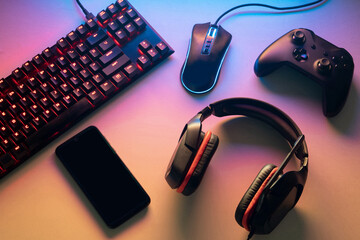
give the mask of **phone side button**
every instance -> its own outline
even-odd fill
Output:
[[[30,152],[45,145],[52,139],[64,130],[68,128],[75,123],[86,113],[93,108],[90,102],[85,98],[84,98],[77,102],[69,108],[64,112],[41,128],[36,132],[30,136],[25,140],[26,146],[29,148]]]

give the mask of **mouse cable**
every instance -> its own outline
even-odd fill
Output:
[[[76,0],[76,2],[81,9],[85,15],[85,16],[87,19],[91,19],[94,18],[94,15],[85,8],[80,1],[81,0]]]
[[[307,7],[312,6],[321,2],[325,0],[318,0],[313,2],[301,5],[294,6],[288,7],[278,7],[270,5],[257,3],[251,3],[239,5],[232,8],[228,10],[218,17],[219,18],[215,21],[215,25],[218,25],[218,23],[221,19],[222,18],[229,13],[237,9],[245,7],[249,7],[253,6],[262,7],[268,8],[281,11],[292,10],[300,9],[303,8]],[[305,8],[304,10],[306,10]]]

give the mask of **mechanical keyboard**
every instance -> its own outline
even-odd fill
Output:
[[[47,48],[15,70],[8,77],[0,79],[0,178],[6,175],[45,146],[51,141],[126,87],[173,53],[173,50],[149,24],[130,3],[125,0],[118,0],[104,10],[57,41],[55,45]]]

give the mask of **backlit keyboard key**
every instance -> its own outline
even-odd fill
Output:
[[[59,92],[61,91],[55,90],[51,92],[50,93],[50,97],[55,101],[59,100],[63,95]]]
[[[35,102],[39,99],[45,96],[37,89],[34,90],[33,89],[30,93],[30,95],[34,102]]]
[[[104,10],[102,10],[97,16],[98,21],[102,24],[104,25],[108,22],[111,17],[111,15],[110,15]]]
[[[121,72],[116,74],[112,77],[111,81],[115,84],[116,87],[120,87],[126,83],[128,81],[124,74]]]
[[[126,42],[128,39],[126,32],[123,30],[117,30],[119,31],[115,32],[115,36],[114,36],[117,42],[121,44]]]
[[[118,8],[122,10],[128,7],[128,2],[127,4],[126,0],[117,0],[115,4]]]
[[[73,76],[71,72],[66,69],[62,69],[64,70],[60,71],[60,75],[64,80],[69,79]]]
[[[98,25],[94,19],[91,19],[87,20],[85,25],[87,29],[88,29],[93,32],[97,30],[99,26]]]
[[[95,48],[89,51],[89,53],[90,57],[94,60],[98,59],[101,55],[101,54],[97,48]]]
[[[84,91],[88,93],[91,92],[94,88],[95,90],[95,87],[93,83],[89,81],[87,81],[83,83],[83,89],[86,90]]]
[[[38,68],[42,66],[45,62],[43,58],[39,55],[37,55],[32,59],[32,63]]]
[[[55,76],[53,77],[51,77],[49,82],[50,82],[52,86],[56,88],[57,87],[62,83],[63,83],[59,77]]]
[[[49,122],[50,121],[56,117],[56,116],[54,112],[50,110],[45,110],[42,114],[43,118],[47,121]]]
[[[81,88],[77,88],[73,90],[73,96],[78,100],[82,98],[85,94],[83,90]]]
[[[84,55],[80,57],[80,62],[84,67],[91,63],[91,59],[86,55]]]
[[[67,107],[68,107],[75,103],[74,97],[73,99],[71,96],[72,95],[67,95],[63,97],[63,101]]]
[[[110,38],[107,38],[107,39],[100,43],[99,45],[99,49],[104,53],[110,49],[115,45],[114,41]]]
[[[88,94],[88,96],[91,102],[96,105],[97,104],[102,101],[104,97],[98,90],[96,90],[92,91],[92,92]]]
[[[31,99],[27,97],[22,97],[20,100],[20,104],[25,108],[29,107],[32,103],[33,103]]]
[[[158,51],[156,49],[152,48],[150,49],[146,52],[147,54],[151,60],[153,62],[159,59],[160,55]]]
[[[40,117],[36,117],[33,119],[32,120],[33,125],[38,129],[39,129],[43,126],[44,126],[46,122],[45,121],[42,117],[38,116]]]
[[[148,52],[146,51],[149,50],[151,47],[152,49],[152,46],[149,41],[145,40],[144,40],[142,41],[141,41],[139,45],[139,49],[144,53]]]
[[[98,85],[100,84],[105,80],[101,74],[97,74],[93,76],[93,82]]]
[[[71,32],[67,34],[66,39],[71,45],[73,45],[80,40],[79,38],[74,31],[71,31]]]
[[[70,82],[73,87],[77,87],[82,84],[82,82],[79,78],[75,77],[71,77],[70,80]]]
[[[9,88],[9,86],[8,82],[4,79],[2,79],[4,78],[0,79],[0,90],[3,91],[8,88]]]
[[[27,74],[28,74],[34,71],[35,69],[33,65],[30,61],[26,61],[28,62],[25,62],[22,66],[23,71]]]
[[[13,147],[14,146],[16,145],[10,140],[6,139],[5,139],[0,142],[1,146],[5,149],[9,149]]]
[[[76,51],[77,49],[78,54],[82,55],[86,53],[88,51],[88,47],[83,43],[78,44],[76,47]]]
[[[146,23],[139,17],[137,17],[134,21],[134,22],[136,26],[139,30],[143,30],[146,26]]]
[[[120,29],[120,25],[115,21],[113,21],[109,23],[107,27],[107,30],[111,33],[113,33]]]
[[[106,65],[121,54],[122,54],[122,52],[120,48],[116,46],[113,48],[105,54],[99,58],[100,62],[102,65]]]
[[[89,31],[83,24],[79,26],[76,28],[76,29],[75,33],[81,38],[85,37],[89,32]]]
[[[65,106],[60,102],[58,102],[53,105],[53,109],[59,114],[65,110]]]
[[[70,61],[73,61],[79,58],[80,55],[74,50],[72,49],[73,50],[69,50],[66,55]]]
[[[62,52],[65,52],[68,48],[69,50],[70,46],[69,43],[64,39],[66,38],[62,38],[58,40],[56,45],[58,49]]]
[[[108,6],[106,10],[106,11],[111,17],[118,13],[120,10],[115,4],[112,4]]]
[[[63,56],[59,57],[57,60],[57,64],[62,68],[66,67],[69,63],[69,61]]]
[[[96,32],[96,33],[91,36],[87,38],[86,42],[88,46],[92,48],[96,45],[100,43],[102,41],[108,36],[103,30],[100,30]]]
[[[55,56],[50,49],[51,48],[45,48],[47,49],[43,50],[42,54],[41,54],[43,58],[47,61],[49,61]]]
[[[109,65],[109,66],[103,69],[103,74],[104,72],[105,77],[108,77],[112,75],[118,71],[128,63],[130,62],[130,58],[125,55],[123,55],[120,57]]]
[[[139,69],[137,68],[135,64],[131,63],[131,64],[125,67],[124,69],[124,73],[125,73],[127,77],[132,78],[138,74],[139,73]]]
[[[29,153],[27,149],[22,145],[24,144],[22,144],[15,146],[11,151],[11,153],[17,160],[22,161],[26,159],[28,157]]]
[[[18,81],[22,79],[24,76],[25,78],[25,74],[19,69],[21,68],[16,68],[18,69],[15,69],[12,73],[13,78]]]
[[[23,133],[27,136],[31,135],[34,131],[35,133],[35,129],[31,124],[27,124],[23,126],[22,129]]]
[[[126,13],[128,17],[133,19],[137,17],[138,16],[136,12],[132,9],[128,9],[126,12]]]
[[[101,66],[96,62],[94,62],[90,64],[89,67],[92,73],[96,73],[101,70]]]
[[[109,81],[105,81],[104,83],[100,85],[100,88],[103,93],[105,96],[109,96],[111,94],[115,91],[115,86]]]
[[[136,28],[133,23],[129,23],[125,26],[125,30],[130,37],[134,36],[136,33]]]
[[[81,70],[79,75],[83,81],[87,81],[91,76],[92,78],[92,74],[86,69],[83,69],[82,72]]]
[[[66,83],[64,83],[60,85],[60,87],[63,93],[66,94],[73,90],[73,89],[70,84]]]
[[[19,99],[19,95],[14,91],[11,91],[7,93],[7,99],[11,102],[15,102]]]
[[[76,62],[74,62],[70,64],[70,68],[73,73],[76,73],[82,70],[82,66]]]
[[[166,54],[169,50],[168,46],[166,45],[164,44],[166,43],[161,42],[156,45],[156,50],[162,55]]]
[[[145,69],[149,67],[151,63],[149,59],[146,55],[144,55],[140,56],[137,60],[137,62],[142,69]]]
[[[5,110],[9,105],[8,101],[6,101],[6,99],[2,97],[0,99],[0,110]]]
[[[21,133],[23,132],[17,131],[12,134],[12,138],[15,143],[18,143],[25,139],[25,136]]]
[[[49,64],[47,70],[53,75],[57,73],[57,71],[58,73],[60,69],[53,63],[51,64]]]
[[[37,77],[39,81],[40,79],[40,82],[44,82],[48,80],[49,76],[49,75],[46,71],[42,70],[43,71],[38,72]]]
[[[124,14],[120,14],[117,18],[116,20],[120,27],[121,26],[125,26],[129,21],[128,17]]]

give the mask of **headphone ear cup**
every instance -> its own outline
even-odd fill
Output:
[[[180,192],[185,195],[190,195],[196,190],[200,183],[210,162],[210,161],[216,150],[218,146],[219,140],[218,136],[217,136],[209,131],[205,135],[205,136],[202,141],[206,141],[206,135],[209,134],[211,135],[202,153],[199,152],[201,148],[201,144],[200,146],[197,155],[201,154],[200,158],[198,162],[194,168],[193,171],[189,177],[189,179],[187,183],[183,186],[183,190],[181,185],[178,189],[178,192]],[[204,135],[203,131],[201,135]]]
[[[276,172],[277,168],[274,164],[268,164],[263,167],[258,174],[250,186],[241,200],[236,210],[235,214],[235,218],[239,225],[243,227],[250,232],[250,227],[248,223],[252,215],[253,210],[257,203],[264,187],[266,182],[269,181],[273,174]]]

